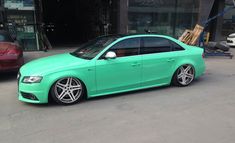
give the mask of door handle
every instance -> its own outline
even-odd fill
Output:
[[[136,66],[140,66],[142,64],[138,63],[135,63],[131,64],[131,66],[136,67]]]
[[[134,67],[138,65],[136,62],[135,64],[130,64]]]
[[[172,58],[171,58],[166,61],[168,62],[172,62],[176,60]]]

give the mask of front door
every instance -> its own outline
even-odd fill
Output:
[[[138,88],[140,85],[141,75],[141,71],[142,63],[141,56],[139,56],[140,38],[130,38],[132,39],[127,39],[119,42],[109,49],[108,51],[112,51],[116,53],[117,57],[114,59],[108,59],[102,58],[96,61],[96,76],[97,90],[97,94],[109,94],[121,91]]]

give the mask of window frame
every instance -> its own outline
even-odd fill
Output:
[[[121,57],[115,57],[118,58],[122,58],[134,56],[139,56],[140,55],[141,41],[142,37],[132,37],[128,38],[121,40],[117,42],[105,51],[98,59],[98,60],[102,60],[105,59],[105,54],[106,56],[107,52],[112,51],[111,49],[115,46],[121,42],[125,41],[126,40],[135,39],[139,39],[138,52],[136,55],[125,56]]]
[[[0,42],[9,42],[14,43],[14,41],[12,37],[9,33],[4,32],[0,32],[0,37],[1,35],[4,39],[1,41]]]
[[[184,51],[186,49],[184,48],[180,45],[174,41],[170,40],[169,40],[172,46],[172,50],[173,52],[176,51]],[[175,50],[175,45],[179,46],[179,47],[183,49],[181,50]]]
[[[172,43],[173,41],[167,38],[163,37],[148,36],[144,37],[141,37],[141,43],[140,50],[139,54],[142,55],[156,54],[163,53],[173,52],[174,51],[173,48],[173,44]],[[141,53],[141,48],[145,48],[145,45],[144,38],[158,38],[163,39],[167,41],[168,41],[169,47],[170,45],[170,51],[164,52],[149,53]]]

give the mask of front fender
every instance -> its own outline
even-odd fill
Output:
[[[51,74],[46,76],[45,79],[48,80],[48,87],[47,92],[49,93],[51,88],[55,82],[62,78],[71,77],[79,79],[85,86],[87,90],[87,95],[89,95],[96,91],[95,80],[95,72],[89,70],[85,68],[84,69],[74,70],[64,71]],[[89,72],[88,74],[86,73]]]

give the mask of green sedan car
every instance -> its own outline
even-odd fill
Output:
[[[203,49],[193,46],[187,45],[171,37],[161,35],[149,34],[144,34],[140,35],[114,35],[99,37],[81,46],[75,52],[56,55],[36,60],[28,63],[21,68],[18,75],[19,95],[18,97],[20,101],[31,103],[48,103],[48,99],[50,98],[60,104],[73,104],[79,102],[84,97],[88,98],[124,92],[161,86],[170,85],[171,83],[178,86],[187,86],[196,78],[197,78],[203,74],[205,70],[205,64],[203,58]]]

